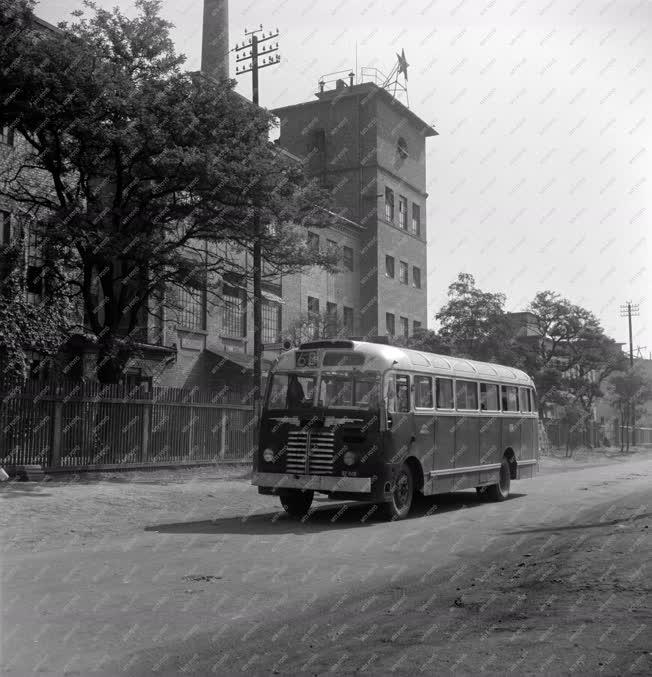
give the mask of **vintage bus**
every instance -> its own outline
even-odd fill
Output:
[[[417,492],[427,496],[475,487],[480,495],[499,501],[508,498],[511,479],[531,478],[538,468],[538,426],[534,384],[525,372],[510,367],[440,355],[378,343],[336,339],[309,342],[280,355],[270,371],[262,413],[252,479],[260,493],[278,495],[284,509],[292,516],[303,516],[309,511],[315,492],[339,499],[377,502],[390,520],[407,517]]]

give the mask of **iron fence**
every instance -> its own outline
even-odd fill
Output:
[[[252,405],[227,400],[225,395],[193,390],[141,386],[105,385],[94,383],[29,383],[22,385],[0,387],[0,465],[41,465],[46,468],[78,468],[202,462],[243,462],[252,460],[255,440],[255,424]]]
[[[545,430],[546,444],[552,449],[601,448],[616,447],[620,448],[623,442],[627,442],[628,435],[630,446],[647,446],[652,445],[652,428],[638,426],[634,428],[624,428],[616,423],[603,424],[591,421],[578,424],[572,424],[554,419],[542,419],[540,426]]]

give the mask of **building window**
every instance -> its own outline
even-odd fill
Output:
[[[317,150],[318,153],[325,153],[326,138],[326,134],[324,129],[315,129],[312,134],[312,148],[309,148],[309,151],[313,149]]]
[[[0,142],[10,146],[14,146],[14,128],[5,126],[0,126]]]
[[[262,305],[262,339],[263,343],[276,343],[280,340],[281,328],[281,306],[277,303],[268,301],[264,301]]]
[[[336,337],[338,329],[337,322],[338,318],[337,309],[337,303],[333,302],[327,302],[325,324],[325,330],[324,335],[328,338]]]
[[[205,330],[205,296],[203,291],[191,289],[179,289],[179,308],[178,321],[180,326],[190,329],[196,329]]]
[[[413,268],[413,284],[415,288],[420,289],[421,289],[421,273],[420,268],[419,268],[415,266]]]
[[[395,334],[395,317],[393,313],[386,313],[386,333],[392,336]]]
[[[420,236],[421,232],[420,221],[420,206],[413,203],[412,206],[412,233],[417,236]]]
[[[407,217],[408,203],[407,198],[403,196],[399,196],[399,225],[402,229],[407,230]]]
[[[353,308],[344,306],[343,309],[343,323],[344,327],[349,334],[354,332],[354,321]]]
[[[409,322],[408,318],[400,316],[400,320],[401,330],[401,335],[406,338],[410,337],[409,336]]]
[[[395,261],[393,256],[386,255],[386,276],[393,279],[395,275]]]
[[[338,249],[338,245],[337,242],[330,239],[327,239],[326,243],[327,245],[327,250],[328,254],[332,255],[337,253]]]
[[[349,271],[353,271],[354,269],[353,249],[347,246],[344,246],[342,251],[343,251],[343,268]]]
[[[400,261],[399,274],[399,280],[401,284],[408,285],[408,265],[406,262]]]
[[[314,251],[319,251],[319,241],[320,239],[318,234],[309,231],[308,236],[308,247]]]
[[[38,265],[28,265],[26,272],[26,291],[31,294],[40,295],[43,293],[44,281],[44,270],[42,266]]]
[[[397,150],[399,157],[403,160],[407,159],[409,155],[409,151],[408,146],[406,141],[403,137],[399,137],[397,144]]]
[[[388,222],[393,223],[394,221],[394,192],[389,188],[385,188],[385,217]]]
[[[413,323],[413,333],[416,334],[418,330],[422,329],[421,328],[421,322],[419,321],[414,320]]]
[[[318,315],[320,311],[320,306],[319,299],[315,297],[309,296],[307,300],[308,306],[308,313],[315,315]]]
[[[11,213],[7,211],[0,211],[0,244],[8,245],[11,240]]]
[[[243,277],[239,275],[227,273],[224,277],[222,289],[223,304],[223,310],[222,333],[227,336],[236,337],[240,338],[246,336],[246,291],[243,287]]]

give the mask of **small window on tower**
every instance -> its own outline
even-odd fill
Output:
[[[344,269],[349,271],[353,271],[354,267],[354,258],[353,249],[347,246],[343,246],[342,252],[343,258],[343,265]]]
[[[397,145],[397,151],[400,158],[404,160],[409,156],[409,151],[408,146],[406,141],[403,137],[399,137]]]
[[[394,221],[394,193],[391,189],[386,187],[385,192],[385,217],[388,222],[393,223]]]

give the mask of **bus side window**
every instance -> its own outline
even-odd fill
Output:
[[[414,377],[415,395],[415,407],[420,408],[433,408],[432,381],[432,377],[419,375]]]
[[[444,378],[436,378],[436,406],[440,409],[454,409],[453,383],[452,379]]]
[[[388,413],[395,413],[396,409],[395,407],[396,397],[395,376],[392,375],[387,377],[387,409]]]
[[[395,375],[396,391],[396,412],[410,412],[410,393],[409,376],[405,375]]]

